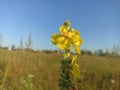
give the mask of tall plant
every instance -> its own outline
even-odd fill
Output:
[[[27,43],[26,42],[27,49],[31,49],[32,45],[32,37],[31,32],[30,32]]]
[[[61,61],[61,69],[59,81],[59,85],[61,89],[62,90],[77,90],[77,88],[75,84],[76,79],[78,79],[80,75],[80,71],[79,66],[76,61],[77,59],[77,55],[80,54],[81,54],[79,46],[82,44],[82,38],[80,36],[80,32],[78,30],[74,30],[74,29],[70,27],[70,21],[66,20],[63,25],[60,26],[60,31],[59,35],[58,33],[53,34],[51,38],[52,43],[58,47],[59,49],[63,51],[63,55],[62,53],[63,59]],[[76,53],[73,55],[71,54],[73,48]]]

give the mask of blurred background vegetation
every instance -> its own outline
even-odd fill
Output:
[[[1,38],[0,57],[0,90],[60,90],[58,84],[59,77],[60,73],[60,63],[62,58],[61,55],[62,52],[57,50],[40,50],[42,51],[32,49],[32,38],[31,34],[30,34],[26,43],[26,47],[23,47],[23,41],[21,37],[20,43],[20,47],[15,47],[15,44],[10,47],[6,47],[2,46],[2,40]],[[81,50],[82,55],[78,55],[78,59],[77,62],[79,63],[80,67],[81,74],[77,81],[78,89],[79,90],[120,90],[120,47],[116,45],[114,45],[112,49],[110,49],[106,48],[105,50],[101,49],[95,51],[85,50]]]
[[[45,50],[41,51],[15,50],[10,50],[12,51],[1,49],[0,52],[0,90],[59,90],[58,81],[60,72],[60,62],[62,57],[60,55],[61,52],[57,51],[58,50],[53,51]],[[90,51],[82,50],[82,55],[79,55],[78,58],[78,62],[80,66],[81,73],[80,77],[77,82],[78,86],[78,90],[119,90],[120,88],[120,56],[116,54],[114,55],[111,53],[107,53],[100,50],[99,50],[94,53],[93,53]]]

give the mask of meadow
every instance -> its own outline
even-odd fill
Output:
[[[60,66],[61,58],[59,54],[55,52],[34,52],[18,51],[14,51],[0,50],[0,90],[60,90],[58,84],[59,77],[60,71]],[[90,55],[79,55],[77,61],[80,66],[81,73],[80,78],[76,81],[77,83],[78,90],[120,90],[120,57],[113,57]]]

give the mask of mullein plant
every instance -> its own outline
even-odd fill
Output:
[[[61,69],[59,81],[59,85],[61,89],[62,90],[77,90],[76,83],[75,83],[77,79],[78,79],[80,75],[80,71],[79,66],[76,61],[77,59],[77,55],[80,54],[81,54],[79,46],[82,44],[82,38],[80,36],[80,32],[78,30],[74,30],[74,29],[70,27],[70,21],[66,20],[63,25],[60,26],[60,31],[59,35],[58,33],[53,34],[51,38],[51,42],[55,45],[61,50],[62,50],[63,54],[62,53],[63,59],[61,61]],[[71,53],[73,49],[75,52],[74,56],[72,53],[71,55]]]

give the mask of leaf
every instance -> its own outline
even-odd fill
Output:
[[[72,58],[72,65],[75,65],[77,57],[77,55],[74,55]]]
[[[79,78],[80,74],[79,64],[78,66],[78,64],[74,64],[76,65],[73,65],[72,70],[72,72],[74,79]]]

